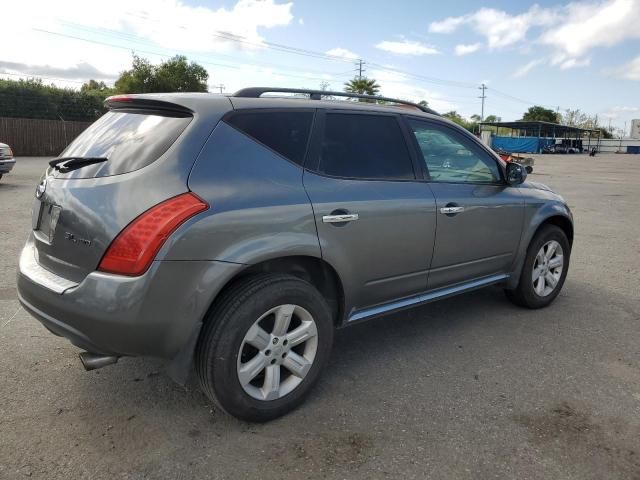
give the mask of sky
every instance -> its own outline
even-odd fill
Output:
[[[363,60],[364,75],[379,81],[382,95],[416,101],[425,100],[439,113],[454,110],[467,117],[481,114],[480,85],[486,84],[485,115],[494,114],[505,120],[517,120],[534,103],[554,110],[579,109],[598,118],[601,124],[621,128],[633,118],[640,118],[640,0],[591,0],[571,2],[544,0],[534,3],[513,0],[479,1],[372,0],[364,1],[310,0],[110,0],[106,3],[89,0],[3,0],[3,40],[0,44],[0,77],[11,79],[41,77],[44,82],[78,89],[89,77],[112,84],[120,72],[130,67],[132,51],[157,63],[179,53],[208,69],[210,91],[230,93],[247,86],[318,88],[325,81],[329,89],[342,91],[345,82],[356,74],[358,60]]]

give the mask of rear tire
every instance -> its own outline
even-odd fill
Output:
[[[264,274],[244,279],[231,286],[218,300],[207,318],[196,349],[196,368],[202,389],[206,395],[226,412],[242,420],[262,422],[274,419],[288,413],[302,403],[318,379],[329,357],[333,339],[334,327],[330,309],[323,297],[312,285],[296,277],[278,274]]]
[[[554,225],[545,225],[536,233],[529,246],[517,288],[513,290],[505,290],[506,297],[516,305],[532,309],[536,309],[546,307],[556,298],[563,286],[568,270],[571,250],[571,246],[563,230]]]

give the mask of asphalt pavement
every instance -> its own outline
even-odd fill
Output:
[[[499,288],[493,287],[345,329],[338,332],[329,368],[308,401],[292,414],[262,426],[241,422],[216,410],[192,381],[183,389],[162,373],[162,364],[150,359],[122,359],[118,364],[92,372],[82,370],[75,347],[62,338],[55,337],[19,307],[14,287],[17,255],[28,234],[34,190],[47,161],[43,158],[19,158],[13,172],[0,180],[0,479],[79,479],[255,479],[386,479],[640,479],[640,155],[551,155],[538,157],[531,179],[548,184],[565,196],[575,215],[576,231],[570,270],[563,291],[549,308],[532,312],[510,305]]]

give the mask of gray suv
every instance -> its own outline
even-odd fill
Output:
[[[70,144],[49,166],[34,194],[32,230],[19,259],[18,288],[21,305],[53,333],[63,336],[85,351],[79,355],[87,370],[110,364],[125,356],[150,356],[166,359],[169,376],[184,384],[193,364],[205,394],[230,414],[250,421],[265,421],[283,415],[301,403],[327,362],[336,328],[491,285],[502,285],[511,301],[529,308],[546,307],[558,294],[566,277],[573,236],[572,216],[563,198],[544,185],[526,181],[527,170],[515,163],[506,164],[469,133],[427,109],[404,101],[348,94],[362,101],[325,100],[323,96],[342,93],[251,87],[228,97],[205,94],[158,94],[115,96],[106,101],[109,111]],[[299,97],[278,98],[263,94],[285,92]]]

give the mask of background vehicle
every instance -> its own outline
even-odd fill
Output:
[[[15,164],[15,160],[13,157],[13,153],[10,147],[6,144],[0,142],[0,179],[4,176],[2,175],[9,173],[13,168]]]
[[[328,360],[335,328],[490,285],[503,285],[512,301],[530,308],[546,307],[559,293],[567,272],[573,232],[571,213],[562,198],[543,185],[525,181],[527,171],[516,163],[505,164],[472,135],[424,107],[410,104],[415,110],[365,102],[322,101],[321,95],[345,96],[338,92],[253,88],[228,97],[191,94],[116,96],[107,100],[110,111],[72,143],[51,166],[36,189],[32,232],[20,257],[18,288],[22,306],[53,332],[66,337],[85,351],[81,357],[87,369],[101,367],[127,355],[147,355],[168,359],[171,377],[184,382],[193,360],[204,392],[231,414],[260,422],[282,415],[302,402]],[[307,93],[311,100],[260,97],[268,92]],[[347,94],[368,101],[382,98]]]

